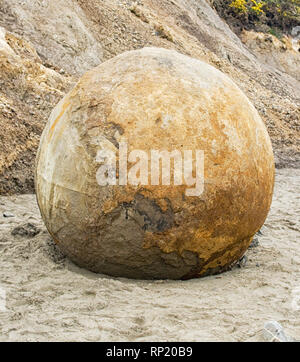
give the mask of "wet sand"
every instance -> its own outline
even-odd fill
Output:
[[[282,324],[286,333],[300,341],[300,169],[283,169],[277,171],[274,199],[269,216],[258,237],[259,245],[246,251],[247,262],[221,275],[186,281],[140,281],[117,278],[92,273],[79,268],[59,253],[48,234],[40,217],[34,194],[0,198],[0,288],[6,292],[6,311],[0,310],[0,341],[259,341],[263,340],[262,331],[265,322],[275,320]],[[4,212],[14,215],[10,217],[3,217]]]

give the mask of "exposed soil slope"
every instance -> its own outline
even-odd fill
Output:
[[[108,0],[97,1],[93,0],[35,0],[28,2],[16,0],[0,0],[0,24],[3,28],[0,43],[0,193],[28,192],[33,191],[33,163],[40,134],[52,108],[84,71],[124,51],[149,46],[154,46],[175,49],[183,53],[206,61],[229,75],[241,88],[253,102],[266,124],[273,143],[278,167],[290,166],[295,167],[300,165],[299,123],[300,85],[290,68],[267,61],[264,55],[258,54],[249,42],[240,39],[210,6],[210,2],[203,0],[146,0],[142,1]],[[287,58],[292,51],[298,65],[300,54],[288,48],[286,52],[282,48],[282,59]]]

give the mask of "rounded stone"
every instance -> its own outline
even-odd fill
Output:
[[[154,48],[146,48],[124,53],[102,64],[84,75],[69,94],[55,107],[43,132],[37,157],[36,176],[36,192],[41,213],[48,230],[59,247],[77,264],[90,270],[115,276],[146,279],[157,278],[185,279],[218,273],[227,270],[245,253],[255,234],[263,225],[271,204],[274,180],[274,162],[271,144],[266,128],[254,107],[240,89],[225,75],[208,64],[169,50]],[[151,165],[152,150],[179,151],[184,162],[185,151],[191,150],[195,162],[197,149],[204,152],[204,186],[202,194],[189,196],[187,190],[192,187],[183,176],[183,183],[175,186],[172,177],[169,185],[151,185]],[[124,172],[120,175],[121,163],[120,146],[127,143],[128,155],[134,150],[140,150],[149,156],[149,185],[124,182]],[[99,182],[99,168],[106,159],[99,159],[99,153],[107,149],[115,153],[117,161],[116,176],[116,185],[101,186]],[[126,167],[128,173],[135,164],[130,157]],[[175,162],[171,162],[171,176],[174,175]]]

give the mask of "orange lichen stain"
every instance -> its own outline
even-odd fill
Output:
[[[49,138],[51,138],[53,134],[54,129],[56,125],[63,115],[70,104],[70,102],[67,102],[62,105],[62,109],[58,116],[54,121],[50,129],[49,136]]]

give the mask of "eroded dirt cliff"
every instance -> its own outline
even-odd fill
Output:
[[[0,0],[0,193],[32,192],[34,188],[33,181],[33,166],[40,135],[51,110],[82,74],[87,70],[116,55],[128,50],[151,46],[169,48],[205,61],[221,70],[234,80],[253,102],[266,124],[273,143],[277,167],[291,166],[296,167],[300,165],[299,124],[300,85],[297,75],[300,54],[290,47],[268,48],[267,55],[254,42],[253,37],[243,38],[243,42],[217,14],[212,8],[209,1],[201,0],[145,0],[141,1],[109,0],[98,1],[94,0],[34,0],[27,2],[16,0]],[[291,56],[296,67],[295,71],[288,65]],[[279,51],[281,55],[279,63],[268,59],[276,59]]]

